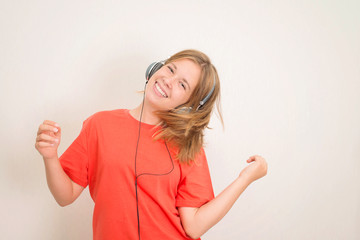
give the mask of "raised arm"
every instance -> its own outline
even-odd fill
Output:
[[[231,208],[240,195],[252,182],[266,175],[267,171],[267,162],[260,156],[256,155],[251,157],[247,161],[248,163],[253,162],[253,163],[244,168],[235,181],[233,182],[217,196],[213,199],[199,208],[185,207],[179,207],[179,212],[182,224],[185,231],[188,236],[194,239],[197,239],[223,218]]]
[[[50,190],[55,199],[59,205],[63,207],[68,205],[75,201],[84,189],[85,188],[72,181],[64,171],[57,157],[53,159],[44,159],[44,161],[46,172],[47,183]]]
[[[73,182],[67,175],[62,168],[58,158],[57,149],[60,143],[61,137],[61,129],[59,125],[52,121],[46,120],[39,127],[36,140],[35,147],[43,157],[46,173],[47,183],[50,190],[55,199],[60,206],[65,206],[70,204],[80,195],[84,188],[81,186]]]

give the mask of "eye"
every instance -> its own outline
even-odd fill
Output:
[[[180,85],[186,90],[185,84],[182,82],[180,82]]]
[[[174,73],[173,69],[169,66],[168,65],[168,69],[172,72],[170,73]]]

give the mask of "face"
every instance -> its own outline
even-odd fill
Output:
[[[147,85],[146,90],[146,100],[149,105],[155,110],[169,110],[174,108],[187,102],[189,98],[199,81],[201,73],[201,69],[199,65],[188,59],[180,59],[165,65],[155,73],[150,79]]]

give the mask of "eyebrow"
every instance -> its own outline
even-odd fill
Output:
[[[187,84],[190,90],[191,90],[191,88],[188,82],[185,78],[181,79]],[[177,68],[175,64],[171,62],[170,64],[175,68],[176,71],[177,69]]]

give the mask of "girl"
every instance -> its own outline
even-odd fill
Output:
[[[146,81],[143,102],[133,110],[121,109],[97,112],[84,121],[80,134],[63,154],[58,158],[57,150],[61,137],[61,128],[56,122],[46,120],[39,126],[35,147],[43,157],[49,189],[60,206],[69,205],[79,196],[85,187],[89,186],[90,194],[95,204],[93,215],[93,238],[97,240],[110,239],[197,239],[224,217],[247,186],[267,174],[267,163],[261,156],[255,155],[246,160],[249,164],[231,184],[216,197],[214,195],[205,153],[203,147],[203,131],[208,125],[215,102],[222,122],[219,106],[220,96],[220,84],[216,69],[205,54],[196,50],[184,50],[174,55],[165,61],[151,64],[146,72]]]

